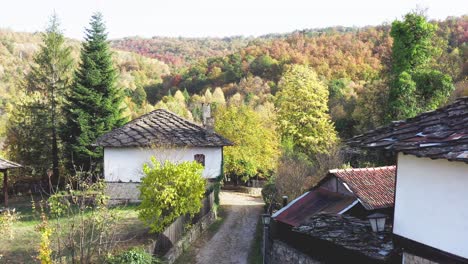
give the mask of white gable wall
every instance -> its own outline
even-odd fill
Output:
[[[468,164],[461,162],[451,162],[447,160],[432,160],[428,158],[420,158],[410,155],[399,154],[398,158],[394,226],[394,233],[401,236],[438,249],[463,257],[468,259]]]
[[[152,156],[161,161],[169,160],[173,162],[194,161],[194,156],[197,154],[205,154],[205,168],[203,172],[203,177],[208,178],[213,178],[217,177],[221,174],[222,156],[222,147],[212,148],[184,148],[162,149],[138,148],[112,148],[106,147],[104,150],[104,171],[105,181],[110,182],[141,182],[143,164],[150,162]]]

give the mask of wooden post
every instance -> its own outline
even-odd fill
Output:
[[[4,201],[4,207],[7,208],[8,208],[8,179],[7,181],[8,175],[7,170],[4,170],[3,173],[3,185]]]

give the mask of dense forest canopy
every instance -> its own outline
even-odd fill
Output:
[[[316,171],[322,171],[331,164],[339,164],[338,159],[327,157],[327,148],[335,152],[340,141],[367,130],[384,124],[392,119],[411,116],[419,112],[433,109],[461,96],[468,95],[468,16],[450,17],[442,21],[428,21],[422,16],[415,15],[416,23],[421,26],[424,37],[419,45],[432,48],[430,52],[423,52],[412,61],[402,60],[406,48],[412,48],[404,39],[412,36],[403,28],[412,21],[407,16],[391,25],[371,26],[362,28],[338,27],[301,30],[286,34],[271,34],[258,37],[204,38],[183,38],[155,37],[149,39],[132,37],[110,41],[112,63],[111,67],[116,70],[115,87],[122,90],[120,103],[124,118],[132,119],[157,108],[164,108],[196,122],[201,122],[202,103],[211,103],[219,124],[225,124],[217,132],[236,135],[236,126],[249,126],[249,120],[262,120],[261,124],[254,121],[256,127],[244,142],[264,142],[266,148],[245,156],[246,152],[226,151],[232,154],[230,168],[242,168],[231,171],[244,171],[238,175],[244,178],[273,175],[278,165],[274,162],[268,162],[268,168],[260,168],[257,164],[264,164],[265,158],[261,151],[270,150],[272,160],[292,160],[306,166],[315,166]],[[0,102],[1,113],[0,136],[6,137],[5,124],[15,110],[15,101],[25,85],[26,77],[37,63],[34,59],[43,42],[41,34],[21,33],[8,30],[0,30]],[[319,136],[314,129],[299,130],[305,119],[321,124],[328,130],[337,130],[336,138],[322,140],[332,144],[312,153],[306,143],[300,145],[299,138],[305,142],[316,142]],[[65,38],[65,45],[70,48],[72,58],[78,66],[84,57],[79,55],[83,42]],[[294,105],[302,103],[294,98],[313,98],[320,107],[320,112],[309,111]],[[226,113],[242,114],[248,116],[243,122],[228,121],[233,116]],[[295,126],[284,127],[287,116],[298,117]],[[284,112],[286,108],[297,109],[302,113]],[[297,69],[298,64],[302,69],[291,75],[291,69]],[[403,97],[406,90],[411,91],[411,96]],[[406,102],[411,102],[411,108],[406,107]],[[404,65],[418,65],[409,68]],[[249,149],[245,143],[242,148]]]
[[[380,112],[382,108],[380,103],[386,101],[390,90],[388,84],[392,71],[392,52],[393,38],[390,34],[391,25],[383,25],[372,27],[357,28],[337,27],[297,31],[289,34],[272,34],[254,38],[214,39],[154,38],[150,39],[134,38],[113,41],[114,47],[130,50],[146,56],[157,57],[167,62],[173,69],[171,75],[163,76],[163,82],[155,87],[149,87],[145,89],[148,101],[154,105],[161,100],[170,100],[164,96],[174,93],[178,90],[202,96],[208,90],[220,87],[228,99],[235,95],[246,99],[257,98],[263,100],[270,95],[274,95],[278,89],[278,82],[288,65],[301,64],[310,66],[328,85],[330,92],[329,106],[332,117],[341,135],[347,137],[382,124],[386,120]],[[437,50],[426,64],[428,68],[450,77],[457,90],[451,94],[455,97],[467,94],[468,54],[467,40],[468,16],[450,17],[442,21],[429,21],[434,29],[434,35],[430,37],[430,44]],[[176,64],[163,57],[175,55],[180,59]],[[225,55],[219,56],[220,47],[228,47],[223,51]],[[362,115],[370,110],[373,116]],[[214,45],[212,49],[208,44]]]

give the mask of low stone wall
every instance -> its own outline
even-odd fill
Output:
[[[403,255],[403,264],[438,264],[438,262],[436,262],[420,257],[407,252],[404,252]]]
[[[250,187],[241,186],[240,189],[243,193],[246,193],[254,197],[261,197],[261,192],[262,188]]]
[[[280,264],[289,263],[312,264],[321,264],[322,262],[313,259],[309,256],[301,252],[290,246],[285,243],[278,240],[272,240],[272,244],[270,249],[269,264]]]
[[[105,192],[110,198],[109,203],[112,205],[126,203],[133,203],[140,202],[139,198],[140,192],[138,188],[140,183],[128,182],[106,182],[106,188]]]
[[[165,254],[163,258],[166,264],[170,264],[174,263],[177,258],[186,250],[190,247],[193,242],[198,239],[204,230],[214,222],[215,218],[213,211],[210,212],[203,217],[195,224],[191,228],[180,240],[176,242],[170,250]],[[153,249],[155,246],[153,244]]]

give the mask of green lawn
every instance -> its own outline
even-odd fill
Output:
[[[5,236],[0,236],[0,263],[37,263],[39,262],[35,259],[39,245],[39,240],[40,236],[35,227],[39,224],[39,217],[34,214],[32,209],[31,202],[23,201],[22,202],[12,203],[10,206],[15,208],[20,214],[20,220],[14,224],[13,229],[14,238],[12,239]],[[118,244],[118,248],[129,248],[135,246],[145,245],[151,243],[153,236],[148,233],[148,229],[144,227],[143,223],[137,218],[136,206],[127,206],[125,207],[117,207],[110,209],[120,215],[119,226],[120,233],[119,240],[126,242]],[[53,240],[58,238],[53,234],[51,238]],[[54,224],[53,220],[49,220],[52,227]],[[67,219],[60,219],[63,220],[67,221]]]

